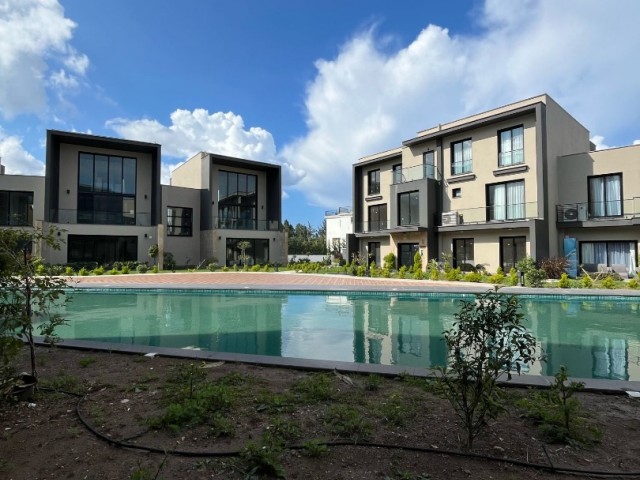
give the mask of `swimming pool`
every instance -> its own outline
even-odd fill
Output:
[[[214,351],[417,367],[430,367],[444,364],[447,354],[441,332],[450,327],[461,300],[475,298],[469,294],[373,292],[294,292],[250,290],[182,290],[78,289],[73,292],[71,301],[61,312],[69,322],[58,330],[61,338],[180,348],[188,347]],[[527,322],[547,356],[547,362],[531,365],[526,373],[537,375],[553,375],[565,364],[571,375],[577,377],[630,380],[640,380],[640,306],[637,299],[620,297],[523,296],[521,301]]]

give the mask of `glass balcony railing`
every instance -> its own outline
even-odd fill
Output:
[[[434,165],[424,164],[395,170],[393,172],[393,176],[392,180],[393,184],[396,184],[419,180],[426,178],[439,180],[439,173]]]
[[[365,233],[378,232],[383,231],[388,229],[388,221],[371,221],[369,222],[359,222],[356,226],[356,233]]]
[[[440,216],[439,226],[448,226],[489,223],[502,222],[511,222],[528,220],[542,218],[538,213],[538,206],[537,202],[524,203],[504,205],[497,205],[455,210],[456,211],[443,212]]]
[[[271,231],[281,231],[282,227],[279,220],[262,220],[241,218],[225,217],[214,217],[213,224],[215,229],[244,230]]]
[[[50,216],[52,223],[67,224],[85,224],[116,225],[151,226],[151,214],[148,212],[142,212],[130,213],[109,211],[89,210],[53,209]]]
[[[339,207],[338,209],[325,211],[325,216],[329,216],[352,213],[352,211],[350,207]]]
[[[581,222],[591,220],[620,219],[640,218],[640,197],[635,197],[630,199],[622,199],[597,202],[588,202],[572,203],[556,205],[556,222]]]

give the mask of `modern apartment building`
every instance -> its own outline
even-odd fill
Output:
[[[148,250],[156,243],[161,251],[158,260],[161,265],[164,252],[171,252],[177,265],[197,265],[209,260],[224,265],[237,264],[241,251],[237,244],[245,239],[251,245],[245,249],[248,263],[286,263],[286,236],[281,227],[281,179],[280,166],[200,152],[175,170],[172,185],[161,185],[161,146],[150,143],[50,130],[47,134],[46,176],[0,175],[0,227],[46,229],[53,226],[59,229],[60,251],[43,247],[38,251],[48,263],[59,264],[93,262],[109,264],[115,261],[150,261]]]
[[[353,233],[353,217],[351,207],[339,207],[338,209],[325,211],[324,219],[325,221],[326,243],[327,251],[332,252],[339,251],[342,256],[345,260],[349,260],[348,255],[348,239]]]
[[[398,265],[412,265],[415,252],[421,252],[423,267],[430,260],[451,256],[454,266],[466,269],[479,264],[493,272],[500,266],[507,271],[528,254],[536,260],[565,255],[588,267],[623,263],[629,271],[636,268],[638,240],[640,236],[640,146],[595,152],[587,130],[548,95],[541,95],[421,131],[398,148],[361,158],[353,167],[354,226],[359,249],[379,264],[381,257],[392,251],[397,257]]]

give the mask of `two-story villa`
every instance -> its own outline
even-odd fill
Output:
[[[281,225],[281,170],[276,165],[200,152],[173,171],[172,185],[161,185],[161,146],[156,144],[76,133],[49,130],[47,134],[46,176],[0,175],[0,227],[46,229],[52,226],[58,228],[61,248],[56,250],[43,247],[39,252],[47,262],[55,264],[84,263],[110,264],[116,261],[134,261],[149,262],[149,248],[156,243],[160,251],[157,261],[162,264],[163,253],[171,252],[177,265],[197,265],[209,260],[226,266],[238,263],[241,251],[237,243],[248,240],[250,246],[244,249],[248,264],[286,263],[287,239]]]
[[[412,265],[415,252],[421,252],[423,267],[430,260],[451,256],[454,266],[465,269],[480,264],[492,272],[501,266],[506,272],[528,254],[538,260],[565,254],[565,238],[573,239],[580,264],[626,264],[629,271],[635,268],[640,216],[638,201],[640,190],[638,159],[640,147],[593,152],[588,130],[547,95],[541,95],[422,131],[397,148],[362,158],[353,167],[354,226],[359,249],[379,265],[382,257],[391,252],[396,255],[398,265]]]

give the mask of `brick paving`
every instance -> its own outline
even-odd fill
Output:
[[[439,281],[358,277],[343,275],[317,274],[304,274],[285,271],[281,272],[206,272],[111,275],[76,277],[70,277],[69,283],[82,287],[100,286],[129,287],[144,287],[179,288],[190,287],[219,289],[223,288],[300,289],[328,290],[335,289],[374,290],[403,290],[433,292],[449,291],[454,292],[470,292],[485,291],[493,287],[489,285]]]

